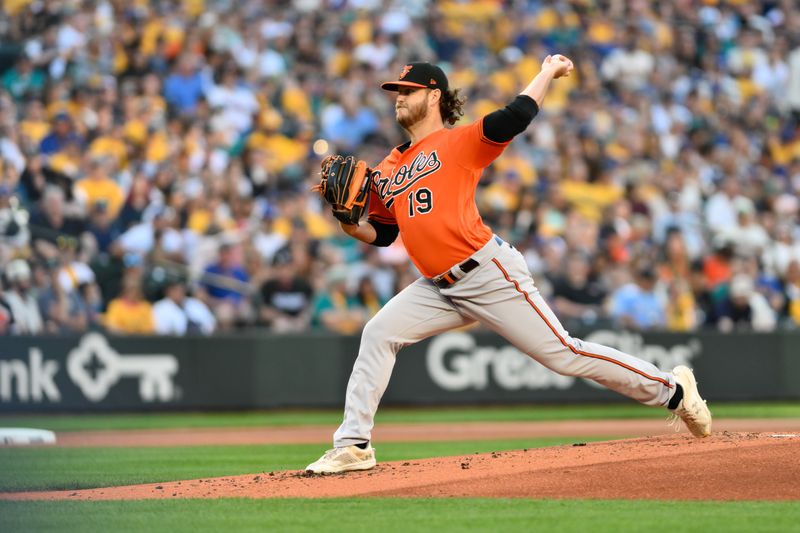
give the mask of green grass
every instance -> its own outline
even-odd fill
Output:
[[[151,414],[55,415],[0,416],[0,427],[36,427],[57,431],[217,427],[254,427],[300,425],[337,425],[341,420],[341,409],[333,410],[287,410],[220,413],[155,413]],[[388,408],[378,412],[377,423],[433,423],[499,421],[531,421],[664,418],[664,410],[633,404],[616,405],[566,405],[562,406],[542,405],[538,406],[423,408]],[[723,403],[711,405],[716,418],[800,418],[800,402],[790,403]]]
[[[171,532],[222,531],[380,531],[384,533],[426,531],[502,531],[615,532],[622,531],[675,532],[800,531],[800,504],[796,502],[683,502],[572,500],[436,499],[243,500],[237,499],[174,501],[80,502],[0,502],[0,532],[53,531],[167,531]],[[327,444],[295,444],[142,448],[0,448],[0,491],[71,489],[222,476],[302,468],[322,453]],[[336,426],[342,413],[338,411],[276,411],[272,412],[0,417],[0,426],[32,426],[60,430],[282,426],[300,424],[322,424]],[[538,406],[431,409],[383,409],[377,423],[612,419],[664,417],[663,411],[636,405],[592,406]],[[562,438],[410,443],[381,443],[376,447],[380,462],[558,445],[596,438]],[[722,404],[713,406],[716,418],[781,417],[800,418],[800,404]]]
[[[167,531],[171,532],[222,531],[250,532],[279,531],[416,532],[506,531],[609,532],[631,531],[664,532],[787,532],[800,530],[800,504],[789,502],[679,502],[599,500],[419,499],[262,500],[221,499],[215,500],[133,501],[123,502],[0,502],[0,531],[56,531],[60,532],[109,531]]]
[[[301,469],[325,452],[326,444],[293,444],[289,445],[248,445],[134,448],[16,448],[0,449],[0,491],[11,491],[85,488],[224,476],[292,469]],[[376,447],[378,461],[414,459],[547,446],[599,439],[554,437],[539,439],[439,442],[411,442],[383,443]]]

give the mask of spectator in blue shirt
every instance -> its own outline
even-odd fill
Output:
[[[341,108],[332,110],[332,117],[325,130],[326,137],[337,145],[339,149],[351,152],[357,149],[363,142],[367,136],[378,131],[379,123],[378,119],[374,112],[365,106],[361,106],[355,98],[349,96],[343,98]]]
[[[164,95],[166,100],[170,105],[175,106],[180,113],[184,114],[193,112],[204,93],[204,86],[202,74],[195,70],[192,58],[188,57],[184,57],[178,64],[174,72],[165,80],[164,87]]]
[[[243,298],[243,289],[249,281],[249,276],[236,258],[236,250],[233,245],[223,244],[219,250],[219,261],[206,268],[206,275],[204,285],[207,294],[212,298],[220,300],[230,300],[238,304]]]
[[[221,330],[229,330],[238,325],[247,324],[253,320],[253,311],[249,297],[249,276],[239,260],[239,252],[236,247],[230,244],[222,244],[219,250],[219,258],[217,262],[206,268],[202,288],[205,292],[205,302],[216,315]]]
[[[83,143],[82,137],[74,131],[72,120],[68,114],[64,113],[60,113],[54,118],[53,125],[53,131],[44,137],[40,144],[40,153],[47,155],[51,155],[59,152],[63,150],[71,143],[75,143],[82,147]]]
[[[637,330],[658,329],[665,327],[666,321],[665,308],[664,304],[655,292],[656,276],[652,267],[646,266],[640,266],[636,273],[634,282],[626,284],[615,291],[611,298],[611,307],[610,312],[615,321],[623,327]]]

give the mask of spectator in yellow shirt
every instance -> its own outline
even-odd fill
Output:
[[[273,227],[274,232],[286,238],[290,236],[293,225],[299,225],[305,228],[313,239],[325,239],[333,236],[333,230],[329,221],[322,215],[310,209],[307,203],[309,198],[296,192],[287,192],[280,202],[280,216],[275,219]]]
[[[155,330],[152,305],[143,298],[140,280],[136,276],[128,275],[123,281],[123,287],[120,296],[110,301],[105,317],[105,326],[111,333],[122,334],[152,334]]]
[[[113,159],[115,161],[117,168],[127,168],[128,147],[125,141],[125,134],[124,127],[120,124],[114,124],[113,109],[109,106],[105,106],[97,112],[98,123],[96,129],[96,135],[93,141],[89,144],[88,151],[89,156],[94,159],[105,158]]]
[[[50,131],[51,124],[46,120],[44,106],[40,100],[33,100],[26,105],[24,118],[19,124],[19,130],[25,142],[32,143],[33,146],[38,146],[41,141]]]
[[[561,184],[561,189],[565,198],[569,204],[573,206],[583,215],[590,220],[597,222],[601,220],[603,211],[624,196],[624,190],[612,181],[610,171],[604,171],[599,174],[596,181],[592,182],[588,181],[589,170],[587,164],[581,160],[571,162],[566,178]]]
[[[108,177],[106,169],[107,167],[102,160],[95,159],[90,162],[88,175],[76,183],[75,188],[76,194],[89,209],[99,202],[103,203],[107,206],[109,215],[113,220],[117,216],[125,199],[125,195],[122,188],[112,179]]]
[[[695,300],[688,282],[684,279],[679,278],[672,281],[668,287],[668,299],[666,305],[666,326],[669,331],[676,331],[680,332],[691,331],[695,329],[697,325],[697,318],[698,314]]]

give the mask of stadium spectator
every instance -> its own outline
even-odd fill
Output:
[[[61,188],[64,195],[71,194],[71,179],[61,183],[61,175],[54,172],[44,165],[44,156],[32,156],[27,159],[25,167],[20,177],[20,181],[22,196],[28,205],[36,204],[41,198],[45,189],[48,185]]]
[[[34,67],[32,61],[26,55],[22,55],[18,60],[16,65],[12,68],[7,70],[2,78],[2,85],[15,100],[20,101],[25,97],[34,97],[43,90],[45,80],[45,76],[40,70]]]
[[[108,253],[111,245],[121,234],[120,230],[115,221],[115,217],[111,216],[107,204],[103,199],[94,203],[89,210],[87,225],[87,231],[94,237],[99,253]]]
[[[78,201],[82,203],[87,212],[96,208],[98,203],[102,203],[112,220],[116,218],[122,206],[124,199],[124,193],[122,189],[114,180],[109,177],[109,162],[95,159],[89,163],[87,176],[75,182],[74,188]]]
[[[66,214],[64,194],[60,188],[49,186],[44,191],[39,207],[33,212],[29,224],[32,242],[35,251],[42,257],[46,259],[56,259],[62,250],[68,247],[76,249],[81,235],[85,230],[85,224],[83,220]]]
[[[368,315],[365,309],[354,295],[348,289],[348,269],[343,265],[336,265],[328,270],[326,274],[326,284],[324,290],[318,294],[313,304],[312,315],[312,326],[324,328],[329,331],[345,335],[354,334],[362,328],[368,319]]]
[[[151,186],[147,179],[141,174],[133,177],[131,185],[124,205],[116,221],[118,228],[123,232],[129,229],[133,226],[141,222],[145,211],[150,202],[151,194]]]
[[[261,257],[262,261],[267,264],[272,262],[277,252],[287,244],[287,237],[273,231],[273,220],[274,214],[271,209],[266,209],[261,221],[252,238],[253,245]]]
[[[636,29],[629,29],[623,38],[622,46],[616,47],[608,55],[601,64],[601,72],[604,79],[613,83],[619,82],[625,89],[637,90],[644,88],[655,67],[655,60],[642,41],[643,40],[637,33]]]
[[[792,286],[788,266],[798,258],[800,163],[800,22],[790,2],[611,2],[393,2],[389,1],[337,2],[331,18],[309,8],[319,2],[189,2],[135,3],[13,2],[6,7],[0,37],[7,53],[0,64],[0,225],[0,262],[27,256],[24,227],[26,216],[35,265],[66,255],[94,271],[97,286],[79,281],[104,310],[118,295],[123,274],[133,263],[146,275],[145,296],[155,298],[157,268],[178,269],[204,292],[221,243],[241,242],[240,273],[233,283],[243,305],[212,307],[224,330],[258,322],[252,303],[278,250],[289,247],[297,277],[313,289],[312,300],[326,293],[321,272],[343,262],[352,281],[368,274],[383,301],[416,276],[400,244],[376,251],[345,244],[325,206],[308,188],[317,178],[320,158],[335,152],[348,152],[371,163],[404,138],[391,116],[393,102],[380,91],[377,80],[395,78],[406,62],[424,60],[442,64],[454,86],[469,87],[463,121],[473,121],[514,96],[515,88],[535,75],[542,57],[559,50],[581,58],[573,75],[555,85],[534,124],[484,173],[475,199],[497,232],[521,250],[543,285],[558,281],[564,252],[586,254],[601,289],[614,295],[642,262],[658,262],[656,292],[668,302],[663,328],[716,327],[715,310],[734,274],[748,275],[776,314],[775,327],[792,323],[790,297],[777,287]],[[682,244],[674,245],[673,227],[682,235]]]
[[[714,244],[714,251],[704,259],[703,266],[706,284],[709,289],[713,289],[717,287],[721,284],[726,283],[730,280],[733,274],[731,263],[734,255],[733,244],[725,239],[716,238]]]
[[[183,114],[191,114],[196,108],[205,91],[206,84],[201,73],[196,67],[196,58],[186,54],[178,61],[172,74],[164,82],[164,95],[167,102],[174,107],[177,112]]]
[[[675,191],[670,191],[665,197],[667,209],[662,211],[658,214],[654,214],[653,221],[653,239],[655,243],[660,245],[665,243],[669,236],[671,231],[676,230],[680,232],[684,241],[688,253],[692,259],[698,259],[705,251],[705,244],[702,232],[702,223],[697,213],[683,208],[681,204],[681,194]]]
[[[152,305],[145,300],[142,292],[140,274],[137,270],[128,272],[122,283],[122,291],[120,296],[110,301],[104,319],[104,324],[110,333],[127,335],[138,334],[151,334],[155,332],[153,309]]]
[[[5,268],[5,275],[7,290],[2,294],[2,298],[9,311],[11,322],[10,329],[12,333],[20,335],[34,335],[44,332],[44,323],[32,287],[32,275],[30,267],[24,259],[15,259],[7,264]]]
[[[736,177],[728,177],[723,180],[719,191],[714,194],[708,199],[705,209],[705,219],[708,226],[714,233],[718,233],[723,232],[735,226],[737,222],[737,203],[746,202],[747,199],[739,195],[740,187]]]
[[[230,135],[231,144],[243,133],[251,128],[254,116],[258,110],[259,105],[252,90],[239,82],[240,76],[235,69],[229,67],[222,73],[220,83],[211,87],[207,94],[207,100],[213,111],[211,119],[211,127]]]
[[[638,267],[633,281],[624,285],[612,294],[610,298],[610,313],[613,319],[623,327],[638,330],[656,329],[663,328],[666,324],[665,308],[664,304],[655,291],[656,281],[656,276],[651,265],[643,265]]]
[[[30,240],[30,233],[28,225],[28,213],[13,204],[13,192],[11,187],[0,182],[0,263],[7,263],[14,254],[25,250],[28,248]]]
[[[102,294],[97,283],[84,283],[77,288],[84,306],[83,308],[86,314],[87,324],[87,329],[100,329],[102,326],[102,312],[104,305]]]
[[[167,335],[182,336],[188,333],[210,335],[214,330],[216,321],[212,313],[202,301],[187,295],[187,288],[184,281],[174,277],[164,285],[164,297],[153,305],[153,312],[155,332],[160,335]]]
[[[184,240],[182,233],[175,228],[177,215],[171,207],[157,206],[151,212],[152,214],[150,220],[142,222],[131,227],[119,236],[118,242],[121,248],[125,252],[139,255],[143,257],[159,246],[169,254],[181,254],[183,250]]]
[[[668,232],[663,248],[663,254],[660,260],[658,271],[658,277],[660,281],[667,283],[677,280],[681,280],[688,281],[690,276],[691,262],[686,242],[681,231],[677,228],[671,228]]]
[[[760,257],[767,247],[770,241],[770,237],[764,227],[757,222],[755,207],[749,198],[741,197],[735,202],[736,216],[735,224],[722,230],[718,234],[720,238],[732,244],[735,255],[751,257]]]
[[[334,143],[339,150],[351,154],[356,152],[368,136],[376,132],[379,126],[379,120],[373,111],[361,104],[355,96],[349,95],[342,98],[341,104],[333,104],[323,111],[321,118],[323,126],[323,133],[327,139]]]
[[[693,292],[688,279],[684,278],[678,278],[669,282],[667,286],[667,293],[665,309],[666,323],[666,329],[670,331],[684,332],[695,330],[703,317],[699,311],[696,304]]]
[[[366,276],[359,279],[355,295],[357,301],[365,311],[368,319],[375,315],[387,301],[381,298],[374,285],[370,277]]]
[[[85,260],[87,255],[92,255],[92,245],[88,239],[84,239],[83,244],[83,249],[79,251],[70,247],[65,247],[59,255],[58,259],[48,261],[49,265],[53,267],[59,284],[62,290],[68,293],[76,292],[80,286],[86,284],[93,284],[96,280],[94,272]]]
[[[221,329],[230,329],[238,323],[248,323],[252,318],[252,311],[249,299],[249,276],[242,265],[241,248],[231,244],[227,243],[220,246],[218,252],[218,260],[206,268],[203,277],[203,299],[209,307],[213,309]]]
[[[555,278],[552,289],[552,299],[559,316],[564,318],[565,322],[569,322],[573,324],[592,325],[604,315],[603,305],[607,294],[596,280],[591,279],[591,265],[586,254],[578,251],[572,251],[567,254],[563,274]]]
[[[53,267],[47,270],[47,287],[38,291],[38,303],[45,325],[46,331],[50,333],[78,333],[86,331],[91,321],[89,308],[83,300],[82,295],[79,290],[66,290],[59,278],[59,271]]]
[[[310,284],[302,277],[298,275],[289,248],[284,248],[275,255],[272,262],[273,268],[273,275],[264,282],[260,291],[262,306],[260,310],[260,319],[272,330],[278,332],[302,331],[308,328],[311,316],[311,304],[313,296],[313,290]]]
[[[717,326],[719,330],[727,332],[738,329],[761,331],[769,331],[775,328],[776,317],[765,297],[755,290],[754,282],[750,277],[744,274],[738,274],[732,278],[728,287],[727,296],[720,301],[715,312]]]
[[[81,135],[75,131],[72,118],[66,112],[61,112],[55,116],[52,125],[52,131],[41,140],[39,149],[42,154],[51,156],[66,149],[71,145],[83,146],[83,139]]]

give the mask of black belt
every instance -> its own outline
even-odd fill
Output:
[[[431,280],[434,285],[440,288],[446,288],[451,286],[457,282],[460,277],[456,277],[453,271],[456,268],[450,268],[452,269],[439,276]],[[470,258],[459,264],[458,268],[465,274],[475,269],[480,264],[474,259]]]
[[[448,288],[457,282],[462,276],[455,273],[456,267],[455,267],[437,277],[432,279],[431,282],[436,286],[440,288]],[[472,258],[469,258],[457,266],[458,269],[465,274],[473,270],[479,266],[479,262]],[[500,237],[494,236],[495,241],[501,246],[504,242]]]

